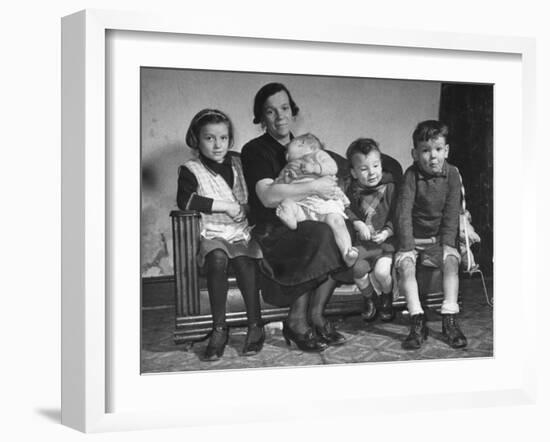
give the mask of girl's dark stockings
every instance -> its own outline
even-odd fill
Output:
[[[206,257],[206,269],[207,285],[214,327],[225,325],[227,293],[228,289],[228,280],[227,269],[230,260],[224,251],[218,249],[210,252]],[[255,261],[245,256],[241,256],[233,259],[231,263],[236,276],[238,286],[244,299],[247,312],[248,324],[258,324],[260,321],[260,308],[259,295],[257,287]]]
[[[245,256],[240,256],[232,259],[232,264],[236,277],[238,286],[242,294],[244,300],[247,313],[248,325],[254,324],[260,325],[261,318],[259,294],[256,273],[256,264],[254,260]]]
[[[214,327],[225,326],[225,315],[228,285],[227,270],[229,259],[226,253],[221,250],[212,250],[206,257],[206,267],[207,287],[209,295],[209,299]]]

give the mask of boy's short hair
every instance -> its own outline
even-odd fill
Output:
[[[346,152],[346,156],[351,165],[353,156],[357,154],[367,155],[373,151],[378,152],[380,155],[381,153],[378,143],[374,140],[370,138],[358,138],[350,144]]]
[[[427,141],[435,139],[442,136],[447,144],[448,131],[449,133],[448,126],[440,121],[436,120],[427,120],[419,123],[416,127],[412,135],[414,148],[417,148],[418,143]]]

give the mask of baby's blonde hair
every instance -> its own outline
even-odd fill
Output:
[[[287,144],[287,150],[286,157],[287,161],[294,160],[310,153],[314,153],[323,150],[324,147],[318,138],[314,135],[310,133],[307,133],[302,135],[295,137],[291,142]]]
[[[293,142],[299,141],[303,141],[303,142],[314,150],[324,150],[324,146],[321,142],[316,136],[311,133],[305,133],[294,138],[289,144]]]

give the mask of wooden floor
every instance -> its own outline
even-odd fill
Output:
[[[174,344],[172,335],[175,321],[174,307],[144,308],[142,312],[142,342],[141,369],[142,373],[151,373],[267,367],[380,362],[427,359],[493,357],[493,312],[491,307],[487,304],[480,279],[467,279],[461,280],[462,311],[459,317],[459,321],[469,343],[467,349],[454,350],[442,341],[440,315],[435,312],[428,312],[428,324],[431,334],[422,349],[418,351],[406,351],[401,348],[401,342],[408,332],[407,317],[399,314],[392,323],[384,323],[378,320],[367,324],[357,315],[336,319],[336,326],[349,340],[341,347],[330,347],[322,353],[304,353],[293,347],[287,347],[281,333],[281,322],[270,323],[266,329],[266,342],[263,350],[257,355],[249,357],[240,356],[246,332],[246,328],[231,328],[228,346],[222,359],[215,362],[202,362],[199,357],[204,350],[207,342],[199,342],[190,347]],[[487,281],[489,296],[492,297],[492,283]]]

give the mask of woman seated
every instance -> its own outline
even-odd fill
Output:
[[[266,133],[246,143],[241,152],[243,170],[249,193],[250,224],[254,226],[252,234],[260,245],[264,257],[260,264],[262,275],[262,295],[266,301],[274,305],[290,307],[287,319],[283,324],[283,335],[288,345],[293,342],[303,351],[322,351],[330,345],[342,345],[346,339],[324,316],[324,309],[337,284],[333,276],[347,269],[330,227],[322,222],[308,220],[297,223],[295,230],[289,228],[276,216],[276,209],[282,201],[289,199],[299,201],[309,196],[336,197],[340,192],[336,177],[324,176],[307,182],[293,183],[275,182],[286,163],[286,147],[293,138],[291,128],[299,109],[286,86],[280,83],[269,83],[261,88],[255,96],[253,112],[255,124],[261,124]],[[327,151],[338,164],[338,179],[345,181],[349,179],[350,174],[347,160],[333,152]],[[400,177],[401,167],[387,161]]]
[[[287,88],[281,83],[269,83],[259,90],[254,99],[254,124],[261,124],[265,131],[263,135],[248,142],[243,148],[241,154],[244,175],[249,190],[250,222],[255,226],[252,233],[260,245],[264,258],[259,265],[264,276],[263,295],[272,305],[290,305],[288,317],[283,326],[283,335],[288,345],[293,342],[303,351],[322,351],[329,345],[342,345],[346,340],[323,315],[324,308],[334,290],[336,283],[331,277],[332,273],[345,267],[331,229],[327,224],[309,220],[298,223],[297,228],[292,230],[282,223],[276,214],[276,207],[285,199],[299,200],[312,195],[325,196],[335,195],[339,190],[336,179],[328,175],[305,183],[274,183],[286,163],[286,145],[292,140],[291,126],[299,110]]]

